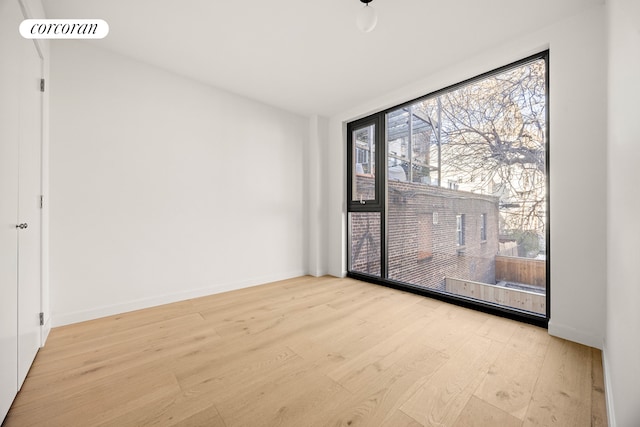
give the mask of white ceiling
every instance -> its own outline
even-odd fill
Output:
[[[104,19],[109,23],[110,32],[106,39],[89,42],[214,86],[303,115],[317,114],[329,116],[415,81],[446,65],[525,33],[603,2],[598,0],[375,0],[371,3],[378,11],[378,26],[372,33],[362,34],[355,27],[355,16],[362,4],[357,0],[43,0],[48,18],[87,18]]]

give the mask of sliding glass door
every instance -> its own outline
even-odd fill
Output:
[[[389,109],[348,125],[349,227],[349,274],[355,277],[373,278],[377,282],[517,315],[543,324],[548,316],[548,166],[548,51],[408,103]]]

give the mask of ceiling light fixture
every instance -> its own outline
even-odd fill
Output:
[[[377,23],[377,15],[375,9],[368,4],[373,0],[360,0],[365,6],[358,12],[356,22],[357,26],[360,31],[368,33],[374,29]]]

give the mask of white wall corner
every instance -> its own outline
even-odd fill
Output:
[[[347,241],[346,228],[347,218],[346,207],[346,120],[342,117],[332,117],[329,122],[327,157],[327,176],[326,180],[327,186],[327,225],[328,229],[327,246],[327,259],[328,273],[335,277],[346,277],[346,245]]]
[[[305,154],[305,186],[307,249],[307,270],[310,275],[318,277],[327,274],[327,223],[328,219],[326,206],[327,202],[327,193],[326,177],[328,172],[326,151],[328,135],[328,119],[315,115],[309,119],[309,136]]]
[[[615,413],[614,408],[613,390],[611,382],[611,372],[609,368],[609,364],[607,354],[606,338],[603,343],[602,350],[603,373],[604,381],[606,409],[607,413],[608,425],[610,427],[616,427]]]
[[[548,331],[550,335],[595,348],[602,349],[603,345],[603,336],[585,332],[571,326],[556,323],[550,320],[548,326]]]
[[[303,266],[307,274],[313,275],[312,270],[311,242],[310,215],[311,204],[309,195],[310,189],[310,155],[312,135],[312,130],[315,120],[315,116],[310,116],[307,122],[307,136],[303,143],[302,158],[302,192],[301,196],[303,201],[303,238],[304,262]]]

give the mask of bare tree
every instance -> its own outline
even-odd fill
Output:
[[[544,237],[546,210],[546,121],[545,64],[543,60],[538,60],[457,88],[433,98],[429,98],[414,105],[414,113],[430,126],[429,137],[431,141],[431,156],[440,155],[441,180],[457,183],[454,187],[471,191],[498,195],[501,201],[502,231],[518,233],[533,233]]]

